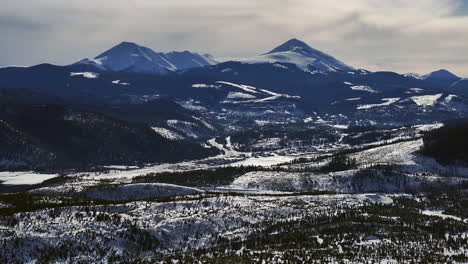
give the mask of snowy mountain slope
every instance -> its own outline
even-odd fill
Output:
[[[446,90],[428,81],[420,80],[390,72],[369,72],[365,71],[343,72],[342,71],[313,73],[303,71],[293,64],[281,63],[252,64],[237,62],[226,62],[220,64],[199,68],[195,68],[164,76],[159,75],[116,72],[100,72],[80,66],[62,67],[50,65],[40,65],[28,68],[16,68],[0,69],[0,86],[15,87],[28,87],[34,90],[57,96],[81,98],[85,101],[103,101],[113,105],[141,104],[159,98],[167,98],[175,101],[184,107],[195,112],[209,122],[220,123],[229,129],[233,126],[242,129],[274,124],[285,125],[311,117],[332,115],[343,114],[349,118],[345,123],[364,120],[377,124],[384,122],[407,124],[435,122],[467,116],[467,101],[454,89]],[[445,94],[433,104],[426,98],[418,96],[434,96],[442,93]],[[175,131],[168,127],[166,123],[150,123],[150,127],[160,127]],[[176,120],[197,123],[190,120],[171,117],[165,120]],[[116,118],[120,118],[128,114],[126,110],[121,110]],[[399,101],[385,104],[389,98],[399,98]]]
[[[214,120],[229,130],[249,128],[253,126],[260,126],[274,124],[285,124],[288,122],[294,122],[302,119],[302,114],[296,105],[300,100],[300,97],[287,94],[274,92],[270,90],[248,85],[225,81],[217,81],[210,83],[196,83],[192,85],[192,89],[199,91],[196,96],[182,100],[176,101],[185,108],[195,111],[209,120]]]
[[[250,59],[243,60],[246,63],[287,63],[294,64],[301,69],[305,71],[312,71],[316,70],[321,71],[354,71],[353,67],[349,66],[333,57],[318,50],[312,48],[305,43],[297,39],[292,39],[288,41],[269,52]]]
[[[215,64],[216,60],[211,55],[202,55],[188,51],[163,53],[156,52],[149,48],[137,45],[137,44],[129,42],[122,42],[122,43],[104,52],[93,59],[84,59],[72,65],[87,65],[94,66],[97,70],[121,71],[156,74],[163,74],[175,71]]]
[[[432,158],[423,156],[417,152],[423,147],[422,139],[397,143],[373,148],[347,155],[356,162],[356,166],[352,169],[328,172],[317,170],[331,161],[329,159],[293,165],[286,165],[281,168],[293,169],[284,171],[256,171],[247,173],[235,179],[228,187],[233,190],[250,190],[292,192],[329,191],[349,193],[374,192],[403,192],[409,189],[420,189],[432,184],[439,185],[454,185],[466,180],[468,173],[468,168],[464,167],[444,166],[438,163]],[[382,166],[381,168],[374,166]]]

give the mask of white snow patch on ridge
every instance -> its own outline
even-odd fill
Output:
[[[246,85],[241,85],[233,83],[222,81],[217,81],[217,83],[222,84],[223,84],[235,87],[245,91],[249,93],[255,93],[255,94],[259,93],[256,89],[255,87]]]
[[[424,89],[420,88],[410,88],[409,90],[416,93],[420,93],[424,91]]]
[[[432,124],[428,124],[412,126],[419,131],[425,131],[423,132],[431,131],[437,129],[438,129],[444,126],[444,124],[442,123],[436,123]]]
[[[168,129],[160,127],[151,127],[156,133],[164,137],[165,138],[172,140],[179,140],[184,138],[180,135]]]
[[[358,110],[374,108],[375,107],[387,106],[392,104],[400,100],[400,98],[384,98],[383,101],[385,101],[384,103],[378,104],[360,105],[357,108]]]
[[[248,94],[237,92],[230,92],[227,97],[229,99],[252,99],[257,97],[249,94]]]
[[[195,88],[218,88],[220,87],[216,85],[200,84],[193,84],[192,87]]]
[[[286,69],[287,69],[289,68],[285,66],[277,63],[274,63],[273,66],[277,68]]]
[[[85,78],[88,78],[93,79],[98,77],[99,75],[99,74],[91,72],[72,72],[71,71],[70,76],[81,76]]]
[[[225,147],[217,142],[216,143],[216,138],[211,139],[206,142],[211,146],[216,148],[223,152],[227,156],[235,156],[241,154],[235,150],[232,145],[230,136],[226,138],[226,140],[227,143]]]
[[[112,84],[116,84],[125,85],[125,86],[130,85],[130,83],[122,82],[119,80],[116,80],[112,81]]]
[[[281,94],[270,91],[269,90],[261,89],[251,86],[238,84],[222,81],[217,81],[217,83],[227,85],[241,89],[244,92],[232,92],[228,94],[227,99],[251,99],[253,100],[236,101],[228,100],[221,102],[224,103],[238,104],[241,103],[259,103],[266,102],[274,100],[281,98],[294,99],[300,99],[300,96],[293,96],[285,94]],[[268,96],[268,97],[257,99],[255,99],[261,96]]]
[[[422,106],[430,106],[434,105],[437,101],[437,100],[441,98],[443,94],[438,94],[434,95],[430,95],[416,96],[411,97],[411,101],[412,99],[417,105]]]
[[[444,100],[446,102],[450,102],[455,99],[459,97],[458,96],[451,94],[447,96],[446,97]]]
[[[378,93],[378,91],[377,91],[371,87],[370,86],[366,86],[358,85],[357,86],[353,86],[349,87],[353,90],[358,91],[363,91],[371,93]]]

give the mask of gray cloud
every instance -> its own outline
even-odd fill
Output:
[[[189,50],[212,54],[219,57],[246,57],[266,52],[290,38],[296,37],[308,42],[311,46],[329,53],[354,66],[374,70],[392,70],[400,72],[426,72],[441,68],[447,68],[462,76],[468,76],[468,35],[466,31],[468,24],[468,7],[464,0],[351,0],[337,2],[320,0],[242,0],[232,1],[209,0],[187,1],[180,0],[166,1],[140,0],[14,0],[0,0],[0,34],[4,36],[0,42],[0,65],[18,64],[29,65],[45,62],[67,64],[85,57],[92,57],[122,41],[133,41],[160,51]]]

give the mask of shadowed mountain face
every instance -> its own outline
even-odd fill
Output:
[[[441,85],[448,86],[460,80],[461,80],[461,78],[448,71],[444,69],[440,69],[442,70],[435,71],[428,74],[422,77],[425,80]]]
[[[170,140],[157,133],[148,126],[142,123],[129,122],[109,117],[100,113],[80,110],[61,105],[51,104],[24,104],[6,103],[0,105],[0,150],[0,169],[19,169],[75,168],[106,164],[136,164],[152,162],[170,162],[203,157],[213,154],[211,150],[206,149],[197,144],[186,141],[178,141]]]
[[[466,136],[468,132],[468,120],[464,119],[450,124],[440,129],[433,131],[424,137],[424,148],[421,150],[424,154],[435,158],[439,162],[444,164],[459,165],[466,166],[468,163],[468,141]]]
[[[455,92],[453,93],[461,94],[465,96],[468,96],[468,79],[465,78],[455,82],[451,85],[450,84],[449,90]]]
[[[122,43],[114,47],[92,59],[84,59],[74,64],[75,65],[86,65],[95,67],[97,70],[118,71],[122,71],[139,73],[160,74],[165,74],[179,70],[205,66],[214,64],[217,62],[209,55],[202,55],[188,51],[163,53],[156,52],[149,48],[137,45],[137,44],[129,42],[122,42]]]

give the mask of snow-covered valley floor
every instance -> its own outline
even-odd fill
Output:
[[[169,164],[160,164],[143,167],[107,166],[105,171],[72,173],[65,175],[6,172],[0,173],[0,181],[10,185],[36,184],[27,192],[0,194],[0,263],[281,263],[412,263],[468,263],[467,209],[468,205],[468,168],[442,166],[433,159],[418,154],[423,142],[420,138],[399,137],[394,139],[368,143],[353,149],[341,142],[330,147],[315,147],[306,151],[288,151],[284,149],[261,152],[243,152],[236,149],[229,138],[224,144],[212,139],[207,143],[225,153],[208,159]],[[268,140],[273,144],[279,140]]]

